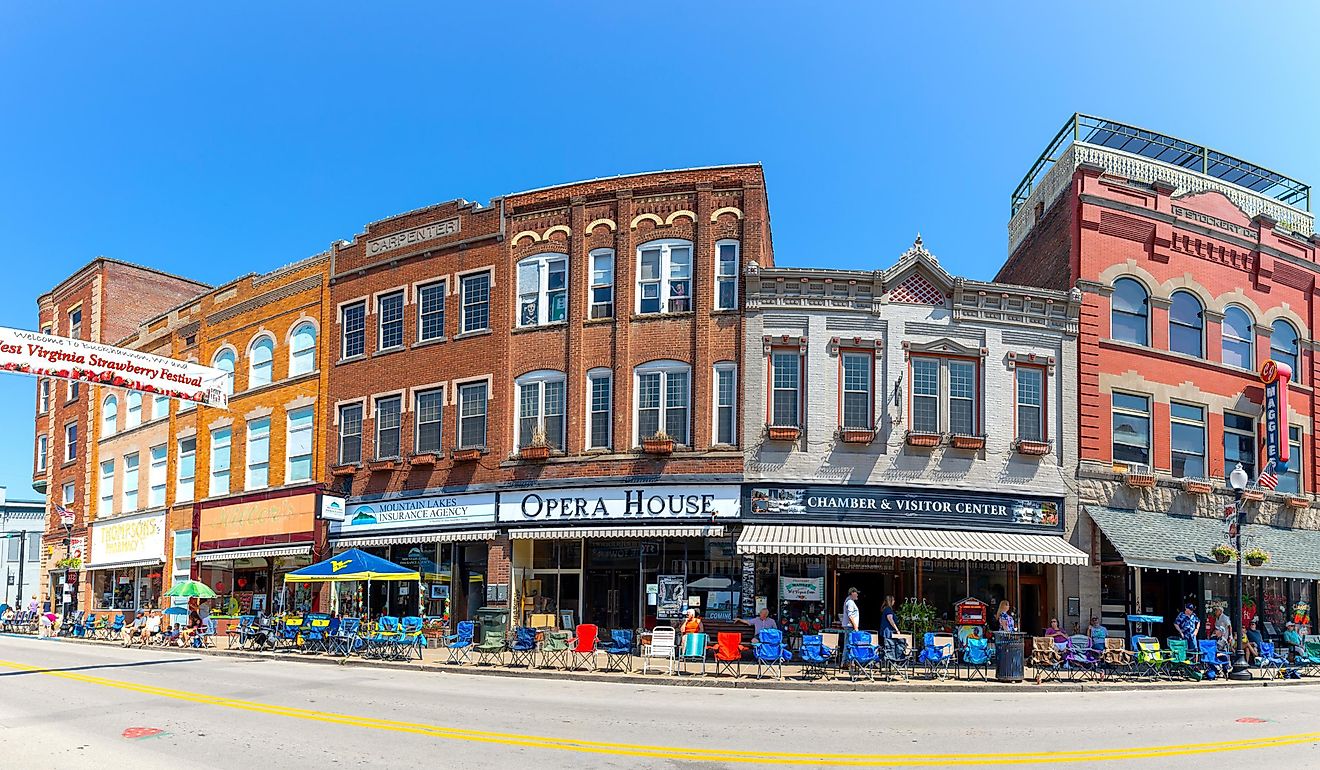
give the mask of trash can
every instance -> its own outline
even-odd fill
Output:
[[[1021,682],[1024,678],[1024,648],[1025,634],[1013,632],[997,632],[994,634],[996,661],[996,680],[1002,682]]]
[[[481,631],[478,643],[486,642],[487,634],[493,634],[495,638],[504,638],[506,632],[509,615],[509,610],[504,608],[496,608],[487,607],[476,610],[476,618]]]

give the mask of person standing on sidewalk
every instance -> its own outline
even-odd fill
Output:
[[[28,612],[35,616],[39,613],[41,606],[36,595],[33,595],[27,607]]]
[[[857,603],[859,592],[857,588],[853,587],[848,589],[847,596],[843,606],[843,616],[845,628],[851,631],[856,631],[860,630],[860,612]]]
[[[881,630],[882,638],[885,642],[889,640],[896,634],[901,632],[896,622],[896,613],[894,607],[895,601],[895,597],[891,595],[886,595],[881,612]]]
[[[1189,650],[1196,650],[1201,625],[1195,611],[1195,605],[1189,603],[1184,606],[1184,611],[1176,617],[1175,624],[1181,637],[1187,644]]]
[[[1013,633],[1016,629],[1016,624],[1011,611],[1011,605],[1007,599],[1004,599],[999,602],[997,614],[998,630],[1005,633]]]

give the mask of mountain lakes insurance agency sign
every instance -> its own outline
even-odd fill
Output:
[[[470,525],[489,525],[495,522],[496,493],[476,493],[472,494],[441,495],[406,498],[392,498],[349,504],[343,522],[331,522],[330,529],[332,536],[341,537],[386,532],[394,530],[415,530],[449,528]]]
[[[165,552],[165,513],[157,513],[93,522],[91,526],[91,559],[88,568],[95,569],[123,564],[163,561]]]
[[[621,523],[657,520],[689,520],[695,522],[737,517],[740,509],[740,489],[733,485],[691,486],[646,486],[579,488],[560,490],[534,490],[500,493],[499,518],[500,523]]]
[[[1061,500],[953,491],[851,486],[794,486],[749,486],[748,497],[748,518],[761,520],[871,524],[897,527],[1043,532],[1062,530]]]

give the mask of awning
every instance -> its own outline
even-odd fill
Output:
[[[1038,563],[1085,566],[1089,561],[1087,555],[1055,535],[868,527],[789,525],[753,525],[745,527],[737,545],[738,552],[744,554],[831,555],[946,559],[981,561]]]
[[[1235,573],[1235,561],[1220,565],[1209,553],[1214,546],[1228,542],[1227,527],[1222,518],[1178,516],[1159,512],[1116,509],[1097,506],[1085,506],[1086,511],[1118,551],[1127,565],[1137,567],[1223,574]],[[1270,553],[1270,560],[1261,567],[1244,566],[1244,575],[1304,579],[1320,579],[1320,531],[1279,528],[1248,523],[1243,530],[1243,550],[1256,547]]]
[[[312,543],[290,545],[234,549],[228,549],[198,552],[193,555],[193,559],[198,562],[206,562],[225,561],[243,559],[306,555],[311,553]]]
[[[447,531],[397,535],[362,537],[348,537],[332,538],[331,543],[339,547],[366,547],[388,545],[403,545],[424,542],[469,542],[494,540],[498,533],[498,530]]]
[[[85,565],[84,569],[90,571],[97,570],[124,569],[148,566],[156,566],[164,564],[163,558],[156,558],[154,559],[149,559],[117,563],[97,564],[91,564]]]
[[[660,526],[650,525],[635,527],[600,527],[594,528],[580,527],[512,529],[509,536],[513,539],[568,539],[591,538],[643,538],[666,537],[723,537],[726,529],[720,525],[709,526],[695,525],[673,526]]]

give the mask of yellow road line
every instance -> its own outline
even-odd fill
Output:
[[[1122,747],[1096,750],[945,754],[821,754],[676,747],[604,742],[466,729],[332,713],[177,690],[38,667],[15,662],[0,661],[0,667],[164,698],[277,716],[370,729],[429,736],[434,738],[603,755],[694,761],[752,764],[789,763],[799,765],[856,766],[943,766],[1115,761],[1260,749],[1320,742],[1320,732],[1304,733],[1238,740],[1143,747]]]

